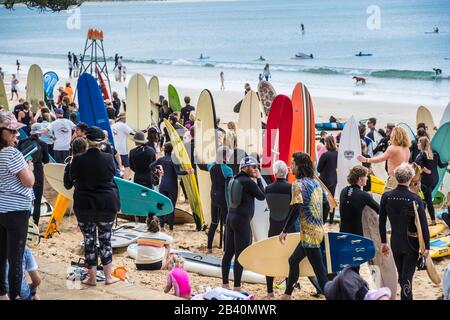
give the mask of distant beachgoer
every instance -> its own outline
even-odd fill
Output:
[[[123,57],[121,56],[120,56],[117,61],[117,67],[119,71],[119,82],[123,81],[122,80],[122,70],[123,64],[122,66],[123,61]]]
[[[116,53],[114,58],[115,64],[114,68],[112,69],[115,70],[118,66],[119,57],[117,53]]]
[[[75,54],[76,53],[72,53],[72,58],[74,67],[78,69],[79,67],[79,63],[78,59]]]
[[[73,64],[73,63],[70,59],[68,62],[69,76],[69,78],[72,78]]]
[[[72,62],[72,55],[70,51],[69,51],[67,56],[68,58],[68,62]]]
[[[123,80],[125,83],[126,79],[126,66],[124,65],[123,64],[122,69]]]
[[[18,85],[19,81],[14,73],[13,75],[12,73],[11,88],[11,97],[10,101],[12,101],[14,96],[14,92],[16,95],[17,99],[19,99],[18,92]]]
[[[260,81],[264,80],[263,79],[262,73],[259,73],[258,80]]]
[[[174,288],[176,296],[187,299],[191,299],[191,288],[190,284],[189,275],[184,269],[184,259],[177,255],[173,255],[170,262],[170,267],[171,271],[169,273],[167,277],[167,283],[164,292],[167,293],[173,288]]]
[[[304,32],[305,30],[304,24],[302,22],[301,27],[301,31]]]
[[[269,79],[270,77],[271,79],[271,72],[270,74],[269,64],[266,64],[263,71],[263,76],[267,82]]]
[[[17,72],[22,69],[20,69],[20,64],[19,60],[16,60]]]
[[[221,84],[220,90],[223,90],[221,91],[225,90],[224,81],[225,81],[224,77],[224,73],[223,70],[220,74],[220,78]]]
[[[266,59],[262,56],[260,56],[259,59],[261,61],[265,61]]]
[[[436,77],[441,75],[442,73],[442,69],[438,68],[433,68],[433,70],[435,73],[435,75]]]
[[[438,27],[434,27],[433,31],[436,33],[439,33],[439,28]]]

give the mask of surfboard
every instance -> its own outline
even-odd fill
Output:
[[[377,288],[387,287],[392,291],[391,299],[395,301],[396,297],[398,279],[398,275],[392,252],[391,250],[386,257],[381,251],[381,240],[379,232],[379,219],[378,215],[374,210],[367,206],[363,208],[362,219],[363,233],[365,237],[370,239],[374,242],[376,249],[376,253],[374,259],[368,265]]]
[[[385,181],[373,175],[370,176],[371,182],[371,187],[370,191],[376,194],[382,195],[384,193],[385,185]]]
[[[262,154],[262,124],[261,126],[262,119],[260,102],[258,97],[254,91],[250,90],[245,96],[242,102],[238,117],[237,128],[237,148],[246,152],[247,154],[260,159]]]
[[[105,104],[96,79],[91,75],[87,73],[83,73],[78,80],[77,88],[78,92],[79,112],[80,121],[84,122],[89,126],[96,126],[108,132],[108,139],[110,143],[114,145],[113,135],[106,110]]]
[[[276,236],[257,242],[246,248],[240,255],[238,259],[240,263],[244,268],[254,272],[268,276],[277,277],[287,277],[289,273],[289,264],[288,260],[295,249],[300,242],[300,233],[292,233],[287,235],[285,243],[281,244],[277,235]],[[375,247],[372,240],[352,234],[328,232],[324,236],[324,240],[322,243],[322,254],[325,268],[327,273],[332,273],[337,272],[349,265],[357,266],[372,259],[375,255]],[[300,261],[300,276],[304,277],[315,276],[313,269],[307,258]]]
[[[0,76],[0,106],[2,106],[9,110],[9,106],[8,99],[5,88],[4,82],[2,78]]]
[[[26,101],[30,102],[31,106],[31,110],[35,113],[38,109],[38,103],[40,100],[44,100],[44,83],[43,74],[41,69],[37,64],[32,64],[28,72],[27,79]]]
[[[295,98],[300,100],[302,105],[304,126],[303,129],[304,148],[303,152],[305,152],[310,155],[312,162],[315,163],[316,156],[315,139],[315,123],[314,110],[311,96],[306,86],[302,83],[298,83],[296,86],[297,90],[295,88],[294,91],[299,95]],[[294,101],[294,95],[293,98]]]
[[[186,251],[171,250],[172,253],[182,256],[185,260],[184,265],[184,270],[201,275],[211,277],[222,278],[221,263],[221,259],[203,254]],[[266,277],[244,269],[241,280],[242,282],[251,283],[266,284]],[[130,244],[127,249],[127,253],[131,259],[136,259],[137,255],[137,244]],[[229,277],[232,281],[234,279],[233,262],[230,266],[230,273]]]
[[[176,225],[180,225],[185,224],[196,223],[192,214],[186,211],[179,208],[175,208],[175,217],[174,224]]]
[[[251,228],[254,241],[259,241],[267,238],[270,225],[270,211],[266,200],[259,200],[255,199],[255,209],[253,217],[250,223]],[[266,181],[262,178],[262,182],[264,189],[267,185]]]
[[[446,237],[439,238],[430,242],[430,254],[432,258],[441,258],[450,255],[450,236],[446,236]]]
[[[53,208],[49,202],[48,202],[44,196],[43,196],[41,200],[40,211],[40,217],[42,217],[51,216],[53,209]],[[33,212],[33,209],[32,210]]]
[[[345,123],[341,123],[333,122],[332,123],[328,122],[326,123],[315,123],[315,128],[320,131],[340,131],[344,129]]]
[[[442,223],[435,223],[437,224],[428,226],[430,235],[430,238],[434,238],[435,237],[445,230],[445,225]]]
[[[407,132],[409,137],[410,137],[411,141],[415,141],[416,139],[416,135],[414,131],[408,124],[404,123],[398,123],[397,126],[400,127],[404,128]]]
[[[217,140],[216,131],[216,118],[214,100],[209,90],[203,90],[199,97],[196,110],[195,131],[195,156],[199,164],[209,164],[216,161]],[[212,184],[209,171],[200,169],[197,164],[197,173],[199,193],[202,206],[202,210],[206,225],[210,225],[211,221],[211,198],[210,193]]]
[[[187,194],[191,209],[193,213],[198,219],[200,227],[204,226],[205,222],[200,198],[196,179],[195,175],[192,171],[192,173],[182,176],[182,178]],[[181,170],[186,171],[192,169],[191,161],[183,143],[180,138],[178,134],[171,124],[167,119],[164,119],[164,123],[169,134],[169,136],[173,146],[173,153],[178,161],[180,166]]]
[[[159,101],[160,92],[159,81],[158,77],[154,76],[152,76],[148,84],[148,89],[150,100],[154,103],[158,103]],[[159,122],[159,110],[157,106],[151,104],[151,117],[153,125],[157,126]]]
[[[423,237],[420,219],[419,220],[419,216],[415,202],[413,206],[414,209],[415,223],[417,231],[417,235],[419,243],[419,252],[422,253],[426,250],[425,243]],[[436,270],[430,254],[429,253],[426,259],[426,267],[427,273],[431,281],[436,284],[440,284],[441,280],[440,276],[439,275]]]
[[[142,130],[147,128],[151,123],[151,113],[149,109],[150,98],[146,81],[143,75],[139,74],[134,74],[131,78],[128,86],[127,99],[127,109],[126,113],[127,119],[127,123],[130,127],[136,131]]]
[[[182,107],[180,98],[178,93],[175,87],[171,84],[169,84],[168,87],[168,97],[169,107],[175,112],[180,112]]]
[[[59,226],[65,214],[71,203],[71,199],[68,198],[61,194],[58,194],[53,210],[50,220],[50,221],[44,234],[44,238],[48,239],[50,237],[56,232],[57,232]],[[45,170],[45,165],[44,167],[44,172]],[[47,181],[49,180],[47,177]]]
[[[292,137],[293,117],[293,109],[291,99],[284,95],[277,95],[271,105],[270,111],[267,120],[266,129],[264,137],[261,170],[263,175],[273,176],[272,165],[278,160],[283,160],[289,167],[291,158],[290,149],[290,142]]]
[[[337,185],[335,195],[339,196],[342,190],[347,184],[347,176],[351,168],[356,165],[360,165],[360,163],[357,159],[357,156],[361,155],[361,150],[360,137],[358,128],[358,124],[353,115],[347,122],[342,132],[339,147],[338,154],[337,177]]]
[[[267,81],[263,80],[259,82],[257,90],[258,90],[259,96],[266,116],[268,116],[272,104],[274,100],[277,95],[275,90],[271,84]]]
[[[110,96],[107,88],[105,83],[103,79],[103,77],[99,68],[97,64],[96,67],[96,71],[100,86],[101,90],[101,91],[103,95],[104,100],[110,99]]]
[[[112,231],[111,240],[111,244],[112,248],[119,248],[126,247],[136,242],[139,237],[143,234],[145,234],[148,230],[146,223],[139,223],[131,222],[129,223],[125,223],[119,226],[119,227]]]
[[[439,126],[443,126],[445,123],[450,122],[450,101],[445,109],[440,121]]]
[[[435,127],[434,121],[431,112],[424,106],[419,106],[417,110],[416,117],[416,128],[419,123],[425,123],[426,127],[427,127],[427,131],[431,139],[433,137],[436,132]]]
[[[433,150],[437,152],[440,156],[441,162],[446,162],[450,160],[450,122],[447,122],[439,128],[431,141],[431,146]],[[439,189],[443,181],[446,172],[446,168],[438,168],[439,181],[436,187],[433,192],[433,198]]]

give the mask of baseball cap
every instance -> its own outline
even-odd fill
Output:
[[[103,131],[103,130],[98,127],[94,126],[90,127],[86,130],[86,136],[87,140],[95,142],[101,142],[105,139],[105,135]]]

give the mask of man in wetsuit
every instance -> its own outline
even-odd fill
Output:
[[[409,186],[415,174],[415,172],[411,165],[404,163],[397,167],[394,172],[398,185],[394,190],[384,193],[381,199],[380,206],[380,211],[379,228],[382,245],[381,250],[385,255],[389,255],[389,248],[386,237],[386,221],[388,217],[391,224],[391,247],[397,269],[399,282],[401,289],[401,300],[413,300],[412,283],[414,274],[419,256],[419,244],[417,236],[417,229],[414,222],[414,211],[413,206],[416,205],[417,207],[426,249],[422,256],[426,259],[429,249],[430,239],[427,221],[422,200],[417,194],[409,190]]]
[[[340,232],[350,233],[363,236],[362,215],[363,209],[367,206],[371,208],[376,212],[379,213],[380,209],[378,203],[372,198],[370,194],[361,189],[367,184],[368,176],[368,169],[359,165],[352,168],[347,178],[349,185],[342,190],[340,196],[339,206],[341,218],[340,227]]]
[[[279,160],[273,164],[273,172],[276,178],[276,181],[266,187],[265,191],[266,193],[266,199],[270,212],[268,237],[279,235],[283,229],[290,211],[291,193],[292,188],[291,184],[287,182],[288,167],[283,161]],[[273,287],[274,277],[266,276],[267,292],[267,299],[274,299]],[[295,226],[293,225],[286,230],[289,233],[295,232]]]
[[[229,190],[230,196],[230,207],[226,221],[225,250],[222,262],[222,280],[224,288],[229,288],[229,275],[232,257],[235,257],[233,270],[234,272],[234,290],[242,293],[241,282],[243,268],[237,260],[241,252],[252,243],[252,234],[250,222],[253,217],[255,208],[255,198],[261,201],[265,199],[264,189],[258,163],[256,159],[250,156],[243,158],[240,164],[240,171],[230,184]]]

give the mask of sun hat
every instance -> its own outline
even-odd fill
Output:
[[[240,170],[248,166],[253,166],[251,165],[259,166],[259,164],[257,160],[253,157],[251,156],[247,156],[243,158],[240,163]]]
[[[144,132],[141,131],[137,131],[135,135],[133,136],[132,140],[137,143],[140,144],[145,144],[149,141],[145,138]]]
[[[31,125],[31,128],[30,135],[32,135],[40,134],[44,133],[44,128],[42,124],[40,123],[35,123]]]
[[[103,131],[103,130],[98,127],[94,126],[90,127],[86,130],[86,139],[93,142],[101,142],[105,139],[105,135]]]
[[[5,128],[11,130],[18,130],[21,128],[25,127],[26,125],[19,122],[17,120],[14,114],[10,112],[0,112],[0,128]]]

